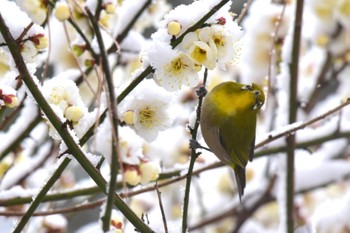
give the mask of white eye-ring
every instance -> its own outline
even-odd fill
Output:
[[[241,88],[243,90],[252,90],[252,84],[248,84],[250,85],[246,85]]]

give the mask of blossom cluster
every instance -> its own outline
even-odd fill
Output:
[[[5,1],[1,1],[0,6],[0,12],[8,26],[12,35],[20,47],[21,53],[24,60],[31,69],[30,70],[33,74],[35,71],[35,65],[32,64],[36,62],[37,55],[48,47],[48,37],[45,32],[43,28],[39,25],[35,24],[31,25],[31,20],[26,13],[20,10],[20,8],[13,2]],[[4,84],[13,85],[13,78],[19,74],[15,72],[14,62],[12,57],[9,52],[8,48],[4,46],[0,46],[0,79]],[[0,35],[0,44],[4,44],[4,40],[2,35]],[[13,19],[13,15],[16,15],[16,20]],[[27,32],[24,35],[23,32]]]
[[[138,185],[140,183],[145,184],[149,182],[157,179],[160,172],[159,164],[155,162],[148,161],[143,152],[144,148],[148,143],[140,137],[129,127],[119,127],[119,144],[118,157],[121,158],[123,166],[123,178],[127,184],[134,186]],[[111,157],[116,155],[112,151],[112,137],[110,121],[107,118],[100,126],[96,134],[96,140],[95,149],[97,153],[102,154],[106,158],[108,162],[111,162]]]
[[[55,77],[45,82],[42,88],[43,95],[54,110],[56,114],[61,120],[63,122],[67,121],[72,124],[73,127],[79,127],[79,122],[87,112],[87,109],[84,105],[79,94],[79,90],[75,83],[71,80],[65,80],[64,77]],[[61,139],[57,133],[53,127],[51,127],[50,134],[54,139]]]
[[[168,13],[164,18],[158,31],[152,35],[153,41],[145,53],[144,62],[151,65],[155,70],[154,78],[157,84],[169,91],[175,91],[180,90],[183,86],[194,87],[199,84],[199,79],[198,72],[204,67],[211,70],[218,66],[224,68],[226,64],[232,63],[235,56],[236,56],[235,45],[239,40],[242,34],[241,28],[237,24],[227,10],[228,4],[209,19],[207,21],[204,27],[197,29],[196,31],[187,33],[183,38],[180,44],[174,48],[171,42],[180,37],[193,23],[183,19],[184,11],[189,12],[196,9],[206,9],[205,4],[195,2],[189,6],[179,6]],[[200,12],[197,11],[197,17],[200,17]]]
[[[117,193],[121,193],[131,210],[156,232],[163,232],[161,214],[167,223],[168,232],[180,232],[184,208],[188,205],[188,229],[192,232],[284,232],[285,214],[285,175],[288,170],[284,160],[285,138],[274,140],[274,135],[284,134],[334,107],[350,97],[350,4],[348,0],[305,0],[300,47],[297,94],[298,106],[289,105],[293,37],[296,1],[278,1],[258,0],[246,5],[241,15],[232,13],[232,1],[216,7],[225,1],[213,0],[194,1],[188,5],[172,6],[175,1],[157,0],[101,0],[61,0],[57,1],[35,0],[0,0],[0,13],[20,50],[23,61],[40,93],[61,123],[81,151],[85,165],[90,164],[94,174],[107,181],[116,176]],[[63,141],[60,135],[36,99],[31,87],[27,86],[1,33],[0,35],[0,212],[27,211],[28,200],[33,200],[57,168],[67,159],[72,161],[46,196],[60,203],[40,203],[40,211],[74,205],[71,215],[80,217],[79,207],[88,209],[91,201],[101,197],[97,190],[108,193],[108,188],[100,190],[89,176],[81,172],[83,166]],[[350,109],[344,106],[340,113],[328,115],[296,131],[295,152],[295,225],[310,232],[348,232],[350,227],[347,221],[350,183],[346,180],[350,173],[348,138],[350,131]],[[260,84],[266,91],[266,104],[257,119],[256,142],[265,142],[256,152],[260,156],[246,167],[247,188],[241,203],[254,213],[241,225],[231,220],[247,215],[232,216],[232,209],[241,211],[232,171],[220,165],[211,152],[199,148],[195,154],[194,172],[190,190],[185,184],[191,159],[194,154],[188,143],[192,136],[206,148],[199,129],[196,136],[193,127],[198,121],[198,97],[195,89],[204,83],[209,90],[224,80]],[[99,209],[86,210],[86,215],[96,216],[100,212],[100,219],[82,218],[82,223],[71,221],[63,214],[38,217],[28,223],[27,232],[66,232],[74,230],[79,233],[101,232],[108,206],[106,201]],[[108,224],[111,232],[131,232],[135,229],[118,208],[112,210]],[[12,219],[0,217],[0,225],[9,231],[16,226]],[[299,123],[288,125],[288,113],[295,106]],[[231,216],[208,225],[217,216]],[[117,157],[117,172],[113,173],[112,162]],[[116,106],[111,106],[112,91],[116,97]],[[189,204],[184,203],[184,195],[189,193]],[[94,28],[96,22],[103,41]],[[113,91],[106,84],[114,86]]]

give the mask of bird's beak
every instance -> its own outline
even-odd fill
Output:
[[[260,108],[263,104],[260,100],[256,100],[256,102],[253,107],[253,110],[260,109]]]

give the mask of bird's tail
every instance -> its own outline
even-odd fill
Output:
[[[235,174],[239,196],[240,202],[244,193],[244,189],[246,185],[245,168],[243,168],[237,165],[233,165],[232,167],[233,167]]]

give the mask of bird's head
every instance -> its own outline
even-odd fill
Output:
[[[247,85],[246,85],[242,87],[243,90],[247,90],[254,94],[255,98],[255,103],[253,107],[254,110],[259,110],[264,103],[265,101],[265,95],[263,91],[260,86],[254,83],[251,84]]]

